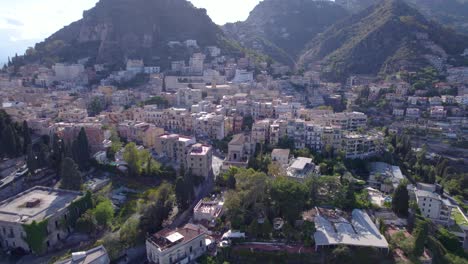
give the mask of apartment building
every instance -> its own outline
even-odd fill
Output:
[[[191,224],[187,224],[183,227],[174,229],[164,229],[147,238],[146,245],[147,258],[149,263],[160,264],[191,263],[206,252],[206,244],[205,240],[207,235],[207,232],[205,228],[201,226]]]
[[[55,246],[61,245],[63,240],[72,232],[72,228],[68,224],[67,219],[71,217],[75,217],[84,212],[77,208],[73,211],[69,211],[68,206],[73,202],[75,202],[83,198],[82,193],[73,191],[63,190],[37,186],[0,202],[0,247],[6,251],[20,248],[27,252],[40,253],[53,251]],[[46,237],[40,246],[36,245],[29,245],[26,238],[29,235],[23,226],[34,223],[46,223],[45,229]],[[90,208],[90,204],[85,206]]]
[[[266,119],[255,122],[252,126],[252,134],[251,136],[254,143],[264,144],[269,142],[269,135],[270,121],[269,119]]]
[[[275,120],[270,126],[270,130],[269,128],[270,133],[269,137],[270,141],[270,144],[274,146],[278,145],[280,139],[286,136],[287,126],[287,122],[282,120]]]
[[[443,198],[440,194],[440,190],[438,190],[437,186],[433,184],[418,183],[415,189],[415,195],[417,203],[420,209],[423,216],[438,224],[449,226],[451,223],[451,213],[453,208],[454,208],[448,200]]]
[[[195,113],[191,115],[192,121],[192,131],[198,136],[204,137],[208,137],[212,139],[216,139],[220,140],[225,137],[225,117],[222,115],[220,115],[213,113],[200,112],[202,113]]]
[[[103,142],[105,139],[104,131],[102,128],[103,126],[101,122],[74,123],[66,123],[60,122],[53,125],[50,130],[52,134],[58,134],[67,144],[71,144],[77,137],[82,127],[85,131],[88,139],[88,143],[90,147],[92,154],[105,149],[104,148]]]
[[[88,117],[88,113],[86,109],[72,108],[74,109],[68,109],[60,110],[58,114],[58,118],[64,122],[80,122],[87,117]]]
[[[191,146],[188,152],[187,157],[187,167],[193,175],[205,177],[203,178],[207,179],[213,175],[212,166],[212,147],[198,143]]]
[[[182,164],[187,170],[191,170],[192,174],[197,176],[201,176],[207,179],[213,175],[212,168],[212,147],[210,146],[197,143],[194,137],[183,136],[176,134],[165,134],[156,138],[155,150],[160,157],[165,157],[169,159],[175,169],[179,169]]]
[[[184,136],[176,134],[165,134],[160,136],[156,138],[155,150],[159,156],[163,156],[169,158],[171,162],[173,162],[178,165],[186,165],[187,158],[187,154],[190,146],[196,144],[196,139],[193,137]]]
[[[330,125],[335,125],[340,126],[342,130],[347,131],[356,131],[361,128],[365,128],[367,125],[367,117],[364,113],[358,112],[342,112],[340,113],[335,113],[331,115],[327,115],[325,118]]]
[[[156,138],[164,134],[165,132],[163,128],[156,127],[155,125],[143,122],[130,121],[126,121],[119,124],[118,129],[119,135],[124,138],[130,141],[133,141],[144,146],[148,148],[154,148],[156,145]]]
[[[353,159],[360,159],[373,156],[380,153],[382,145],[383,139],[380,135],[371,135],[352,133],[344,133],[342,139],[342,146],[341,150],[344,151],[346,158]]]
[[[182,106],[190,106],[199,102],[202,101],[202,92],[200,89],[182,88],[176,92],[177,104],[177,105]]]

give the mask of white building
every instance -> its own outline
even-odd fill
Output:
[[[432,184],[428,184],[418,183],[415,189],[415,195],[417,203],[420,209],[423,216],[429,219],[438,224],[443,224],[441,225],[447,226],[451,224],[451,213],[454,206],[446,199],[442,198],[440,194],[438,193],[437,186]]]
[[[142,73],[144,70],[144,65],[143,60],[134,60],[128,59],[126,65],[126,70],[135,73],[133,74]]]
[[[196,75],[202,75],[203,73],[204,65],[205,55],[201,53],[197,53],[193,54],[189,61],[189,74]]]
[[[293,159],[291,164],[287,169],[287,176],[292,178],[298,180],[302,181],[303,180],[310,176],[311,176],[312,173],[316,173],[316,167],[314,163],[313,164],[312,159],[303,157],[299,157],[295,159]]]
[[[222,215],[224,202],[215,199],[207,201],[203,199],[198,202],[198,203],[193,210],[194,220],[199,222],[200,221],[206,221],[210,223],[211,223]]]
[[[389,244],[366,212],[355,208],[352,212],[351,217],[340,211],[336,210],[330,210],[321,208],[317,208],[317,215],[315,219],[316,232],[314,233],[315,245],[315,249],[317,250],[322,247],[326,247],[343,245],[359,247],[371,247],[388,250]]]
[[[275,162],[281,165],[287,165],[289,162],[290,149],[273,149],[271,156],[272,162]]]
[[[374,162],[369,165],[371,166],[369,179],[368,181],[370,186],[380,190],[386,193],[391,193],[400,183],[405,178],[398,166],[393,166],[389,164],[381,162]]]
[[[108,254],[105,248],[102,245],[95,248],[91,249],[87,251],[80,252],[76,252],[72,253],[72,257],[68,259],[61,261],[56,262],[55,264],[108,264],[110,263],[110,259]]]
[[[188,224],[183,227],[172,230],[170,229],[164,229],[150,236],[146,241],[146,250],[149,263],[160,264],[191,263],[206,252],[206,240],[207,232],[205,228],[201,226],[190,224]]]
[[[239,83],[237,84],[244,83],[248,83],[253,82],[254,78],[253,77],[253,72],[250,72],[246,70],[243,70],[237,69],[234,76],[233,83]]]
[[[60,63],[58,63],[53,66],[53,68],[55,75],[55,79],[58,81],[69,81],[77,79],[81,77],[82,77],[85,72],[85,67],[81,64],[73,64],[69,65]]]

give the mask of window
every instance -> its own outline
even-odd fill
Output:
[[[202,244],[202,242],[201,239],[199,245],[200,243],[200,247],[204,246]]]
[[[59,227],[58,222],[59,221],[55,221],[55,227],[58,228]]]
[[[48,240],[46,243],[47,247],[50,247],[50,242]]]
[[[191,254],[193,249],[192,246],[190,246],[190,252]]]

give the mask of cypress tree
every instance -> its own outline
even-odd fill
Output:
[[[4,129],[2,135],[2,144],[4,147],[4,151],[6,155],[6,156],[11,158],[16,157],[17,153],[18,153],[17,148],[17,142],[16,138],[17,138],[15,130],[13,129],[11,125],[7,125]]]
[[[409,195],[407,190],[407,186],[404,184],[399,184],[394,193],[392,201],[392,208],[394,212],[400,215],[404,215],[404,216],[408,215],[409,203]]]
[[[30,129],[29,129],[27,121],[24,121],[23,124],[22,129],[23,135],[23,154],[26,154],[27,152],[28,147],[31,143],[32,142],[31,138]]]
[[[70,158],[65,158],[62,163],[60,175],[61,177],[61,188],[71,190],[80,190],[80,189],[82,182],[82,177],[75,162]]]
[[[36,156],[32,149],[32,146],[30,145],[28,145],[27,150],[27,166],[30,172],[32,173],[36,172],[35,171],[38,167]]]

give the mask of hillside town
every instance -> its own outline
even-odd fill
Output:
[[[249,57],[234,58],[223,56],[219,47],[198,47],[196,39],[166,43],[196,50],[188,61],[173,61],[170,69],[162,70],[158,65],[145,65],[142,59],[129,59],[123,70],[111,72],[102,65],[89,65],[85,59],[74,64],[28,65],[17,66],[15,59],[1,76],[2,125],[6,130],[2,136],[4,151],[1,164],[0,215],[2,250],[11,255],[23,253],[41,256],[72,256],[56,263],[107,263],[139,263],[145,259],[150,263],[189,263],[200,258],[225,257],[227,247],[232,254],[247,249],[263,252],[282,251],[298,255],[302,252],[319,256],[322,251],[343,246],[374,249],[368,254],[401,259],[415,257],[424,263],[431,263],[434,256],[423,244],[421,254],[415,255],[402,245],[399,236],[413,239],[418,233],[408,234],[409,226],[427,231],[430,225],[445,236],[454,237],[460,248],[468,248],[468,219],[465,214],[465,194],[439,179],[442,175],[426,168],[424,164],[433,164],[444,173],[449,163],[467,164],[467,143],[468,68],[448,68],[447,78],[430,88],[410,83],[418,75],[431,73],[402,72],[384,81],[371,76],[351,76],[345,84],[322,82],[315,71],[296,73],[288,66],[258,62]],[[9,123],[18,124],[22,139],[7,133]],[[419,167],[404,163],[413,154]],[[247,197],[256,193],[261,196],[270,193],[271,197]],[[103,72],[110,72],[107,78],[99,79]],[[399,159],[397,150],[406,155]],[[77,248],[84,249],[68,255]]]
[[[152,63],[135,55],[116,67],[85,57],[72,63],[60,62],[27,63],[22,56],[13,56],[0,72],[0,257],[1,263],[114,263],[354,263],[468,263],[468,67],[453,64],[446,58],[429,57],[430,65],[415,71],[404,68],[388,75],[351,74],[342,83],[322,79],[319,63],[303,70],[246,52],[236,56],[215,45],[202,45],[198,39],[175,39],[165,43],[166,48],[188,55],[182,60],[173,60],[167,65]],[[468,60],[468,44],[462,56]]]

